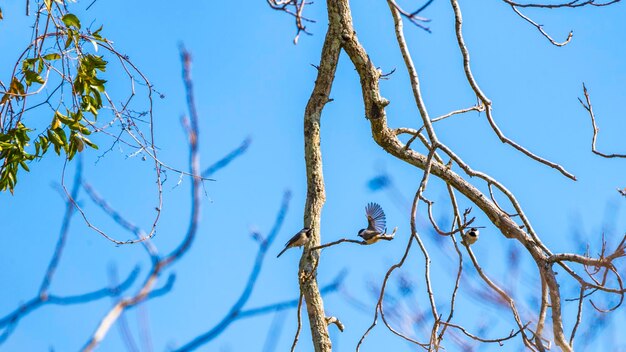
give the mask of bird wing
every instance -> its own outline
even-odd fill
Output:
[[[292,238],[285,243],[286,248],[287,247],[291,245],[298,240],[298,238],[302,235],[302,231],[301,231],[297,233],[296,233]]]
[[[293,236],[285,245],[286,246],[293,246],[297,245],[299,246],[303,245],[303,243],[295,244],[300,240],[308,240],[304,237],[309,237],[309,233],[311,229],[305,227]]]
[[[370,203],[365,207],[366,214],[368,221],[368,230],[375,230],[380,233],[384,232],[386,225],[386,217],[384,212],[382,208],[379,204],[375,203]]]

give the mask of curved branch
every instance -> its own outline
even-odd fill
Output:
[[[583,102],[579,97],[578,99],[581,104],[587,111],[590,117],[592,125],[593,131],[592,144],[591,142],[592,151],[593,153],[605,158],[626,158],[626,154],[606,154],[601,152],[596,149],[596,142],[599,129],[596,124],[595,117],[590,99],[587,88],[583,82],[583,90],[586,102],[587,103]]]
[[[538,29],[540,33],[554,45],[560,47],[567,45],[571,40],[573,36],[573,31],[570,31],[565,41],[561,42],[557,42],[548,34],[543,30],[543,25],[539,25],[527,16],[520,12],[515,5],[511,5],[512,9],[523,19]]]
[[[255,260],[253,268],[249,276],[245,287],[240,296],[220,322],[208,331],[198,336],[174,351],[181,352],[194,350],[212,340],[220,334],[233,322],[238,318],[244,306],[247,302],[251,295],[262,267],[265,256],[269,247],[273,242],[281,227],[288,207],[291,195],[288,191],[284,194],[281,207],[278,214],[273,227],[266,240],[262,241]]]
[[[503,342],[507,340],[511,339],[519,334],[530,324],[530,322],[525,324],[522,328],[516,331],[512,331],[507,337],[492,339],[486,339],[470,333],[463,327],[452,323],[442,322],[442,324],[455,328],[459,330],[464,334],[469,337],[477,341],[485,343],[497,343],[501,346],[503,346]]]
[[[514,148],[526,155],[532,159],[557,170],[565,176],[573,180],[577,180],[575,176],[567,171],[560,165],[538,156],[528,150],[505,136],[501,131],[495,122],[492,115],[492,103],[482,91],[472,73],[470,65],[470,56],[462,34],[462,14],[457,0],[451,0],[451,4],[454,11],[455,19],[455,29],[458,45],[462,55],[464,70],[468,81],[471,87],[482,102],[486,108],[486,116],[491,127],[502,142],[510,145]]]
[[[506,3],[512,6],[527,8],[544,8],[548,9],[565,8],[575,8],[587,6],[601,7],[610,5],[622,1],[620,0],[609,0],[605,2],[596,2],[596,0],[585,0],[587,1],[574,0],[567,2],[552,4],[530,3],[519,3],[509,0],[502,0]]]

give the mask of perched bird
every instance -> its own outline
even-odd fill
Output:
[[[371,244],[376,242],[380,239],[379,236],[383,234],[386,230],[386,217],[384,212],[382,208],[379,204],[375,203],[369,203],[365,209],[368,222],[368,227],[365,229],[361,229],[358,234],[367,244]]]
[[[277,258],[281,256],[287,249],[294,247],[298,247],[302,246],[309,241],[309,240],[311,236],[311,228],[305,227],[297,233],[285,244],[285,248],[277,255]]]
[[[475,228],[470,228],[470,230],[465,234],[464,239],[464,240],[467,245],[471,245],[475,243],[478,240],[479,236],[479,231],[478,229],[474,227]]]

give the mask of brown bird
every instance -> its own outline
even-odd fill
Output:
[[[302,246],[308,242],[310,238],[311,234],[311,228],[305,227],[296,234],[285,244],[285,248],[277,255],[277,258],[281,256],[287,249],[294,247],[298,247]]]

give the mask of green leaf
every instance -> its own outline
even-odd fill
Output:
[[[56,120],[61,120],[59,121],[67,125],[74,123],[74,120],[64,115],[58,111],[55,111],[53,121]],[[56,126],[51,128],[53,128],[53,129],[58,127],[60,126]]]
[[[72,33],[68,34],[68,37],[65,43],[65,49],[69,48],[70,44],[71,45],[73,37],[70,34]]]
[[[56,53],[53,53],[45,55],[43,57],[44,60],[52,61],[53,60],[57,60],[61,58],[60,54]]]
[[[25,92],[23,84],[14,76],[11,82],[10,89],[9,87],[9,92],[18,95],[17,98],[18,100],[22,99],[25,94]]]
[[[85,125],[79,124],[78,128],[81,133],[85,135],[90,135],[91,133],[91,132]]]
[[[38,63],[37,72],[39,75],[43,71],[44,65],[44,60],[40,57],[38,59]]]
[[[34,82],[41,84],[43,84],[45,81],[40,75],[33,71],[27,70],[28,71],[24,71],[26,83],[29,86]]]
[[[50,129],[54,129],[53,130],[58,128],[61,127],[61,120],[57,117],[56,113],[50,126]]]
[[[63,146],[67,145],[67,137],[65,131],[61,128],[59,128],[55,130],[56,133],[59,137],[63,143],[62,144]]]
[[[92,148],[97,150],[98,148],[98,146],[92,142],[87,138],[83,136],[80,136],[85,143],[86,144]]]
[[[31,59],[27,59],[23,60],[22,65],[22,69],[23,71],[30,70],[34,68],[34,63],[38,60],[35,58],[29,58]]]
[[[98,39],[102,39],[102,35],[101,37],[100,32],[102,31],[103,27],[102,25],[101,27],[97,29],[97,30],[92,33],[93,36]]]
[[[13,173],[14,172],[8,172],[7,174],[9,186],[9,190],[10,189],[12,193],[12,191],[14,187],[16,182],[15,181],[15,177]]]
[[[63,142],[60,137],[56,134],[56,132],[50,129],[48,129],[47,134],[50,141],[55,147],[55,151],[57,146],[61,146],[63,143]]]
[[[75,27],[76,29],[80,29],[81,27],[78,17],[73,14],[67,14],[61,18],[64,24],[68,27]]]
[[[20,164],[23,169],[28,172],[30,171],[29,167],[27,165],[24,161],[21,161]]]

